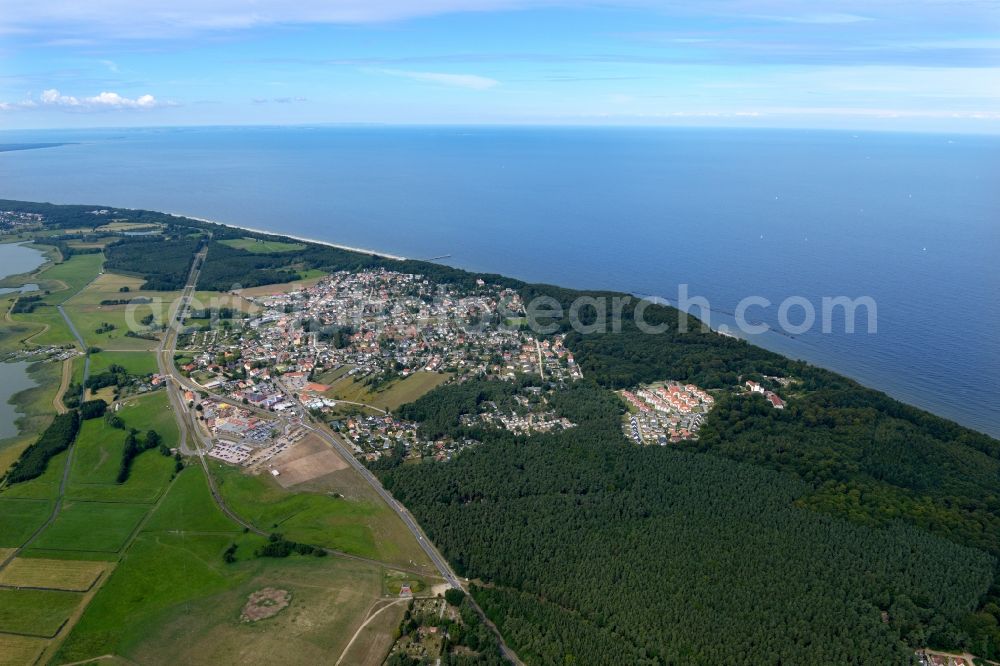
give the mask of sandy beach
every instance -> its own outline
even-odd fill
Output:
[[[198,221],[256,233],[283,237],[303,242],[311,243],[359,253],[367,254],[399,261],[404,261],[408,258],[365,248],[361,248],[293,235],[278,231],[259,229],[251,227],[233,224],[186,214],[170,212],[168,214],[174,217],[191,219]]]

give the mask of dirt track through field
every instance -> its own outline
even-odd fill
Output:
[[[410,598],[399,598],[388,603],[378,610],[370,615],[358,628],[351,638],[341,655],[334,666],[339,666],[353,644],[355,640],[364,628],[377,616],[385,610],[390,607],[404,601],[408,602]]]
[[[72,377],[72,372],[73,358],[63,360],[62,376],[61,383],[53,399],[53,406],[58,414],[63,414],[68,411],[63,402],[63,397],[70,384]]]

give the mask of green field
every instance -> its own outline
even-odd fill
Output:
[[[168,482],[174,467],[174,461],[155,450],[145,451],[134,459],[130,476],[124,484],[118,484],[116,480],[119,471],[126,433],[109,425],[102,419],[95,419],[84,422],[76,443],[73,463],[66,494],[69,499],[95,501],[152,503],[157,499]],[[139,425],[151,423],[147,420],[133,418],[131,422]]]
[[[98,275],[103,258],[101,254],[93,255],[76,255],[64,262],[50,265],[32,278],[37,281],[43,291],[52,292],[43,298],[40,306],[33,312],[10,315],[14,325],[16,341],[9,335],[2,340],[5,346],[18,345],[25,341],[37,346],[71,344],[75,342],[71,332],[56,307],[69,299]]]
[[[143,432],[152,429],[159,433],[168,447],[175,447],[179,441],[179,432],[173,409],[169,401],[169,397],[165,389],[160,389],[156,391],[125,399],[122,403],[117,415],[125,422],[127,427],[133,427]]]
[[[109,503],[74,501],[66,501],[54,523],[47,528],[32,545],[36,548],[69,551],[91,551],[112,552],[119,551],[147,511],[148,506],[117,503]]]
[[[365,524],[378,513],[378,507],[372,503],[350,501],[319,494],[287,492],[269,478],[261,476],[249,476],[234,468],[220,464],[210,466],[219,483],[220,490],[227,504],[240,516],[266,531],[280,532],[290,539],[316,545],[320,545],[371,558],[377,558],[380,554],[378,545],[371,531]]]
[[[237,532],[242,529],[224,515],[211,496],[204,473],[200,465],[192,465],[183,470],[156,511],[144,527],[144,532],[204,532],[208,533]]]
[[[0,499],[22,498],[35,499],[53,499],[57,496],[60,483],[69,452],[65,451],[50,459],[42,475],[32,480],[7,486],[0,493]]]
[[[24,664],[34,664],[47,644],[46,639],[8,634],[0,634],[0,666],[20,666]]]
[[[193,465],[183,471],[72,631],[57,657],[58,662],[88,659],[105,654],[117,654],[143,664],[254,662],[266,655],[269,663],[327,663],[335,660],[381,588],[381,567],[348,560],[295,556],[279,560],[254,558],[253,552],[264,540],[254,534],[245,534],[215,507],[201,468]],[[248,594],[268,585],[292,591],[292,607],[273,619],[250,625],[239,621],[239,614]],[[232,543],[238,543],[237,563],[225,564],[221,554]]]
[[[52,502],[45,500],[17,499],[6,499],[0,495],[0,548],[20,547],[48,518],[52,510]]]
[[[240,249],[255,253],[291,252],[304,249],[305,245],[298,243],[289,243],[277,241],[256,240],[258,239],[244,237],[239,239],[229,239],[220,241],[221,243],[237,249]]]
[[[9,587],[19,587],[40,588],[70,591],[86,591],[91,587],[108,565],[102,562],[70,561],[49,559],[17,557],[0,571],[0,586]]]
[[[55,264],[44,270],[37,277],[41,280],[58,282],[62,285],[39,284],[42,288],[51,290],[52,294],[44,301],[53,304],[62,304],[98,276],[104,259],[103,254],[73,255],[62,263]],[[59,286],[65,286],[63,290],[59,290]]]
[[[66,302],[67,313],[88,345],[115,350],[151,350],[157,346],[158,341],[126,336],[126,332],[131,330],[141,333],[149,333],[148,328],[140,322],[148,314],[154,315],[156,322],[163,323],[169,316],[169,312],[179,293],[173,292],[141,291],[142,279],[113,273],[103,273],[84,289]],[[101,305],[104,300],[124,300],[138,298],[152,299],[152,303],[143,304]],[[97,333],[104,323],[112,324],[115,329]],[[122,288],[128,288],[128,292],[121,292]]]
[[[335,368],[324,372],[315,377],[315,381],[318,383],[329,385],[340,379],[355,366],[349,364],[345,364]]]
[[[334,663],[380,590],[380,567],[347,560],[295,556],[281,560],[248,559],[225,565],[220,554],[233,540],[232,536],[158,533],[143,532],[81,618],[58,655],[58,662],[81,660],[104,654],[118,654],[142,664],[212,663],[264,663],[299,664]],[[249,625],[238,620],[247,595],[264,587],[275,587],[292,592],[292,605],[274,618]],[[253,549],[259,538],[240,535],[238,555]],[[382,652],[373,663],[381,663]]]
[[[265,531],[282,533],[291,540],[335,549],[361,556],[407,566],[428,564],[424,554],[403,523],[365,483],[358,484],[355,472],[345,470],[332,474],[325,487],[313,485],[314,492],[292,492],[281,488],[269,475],[249,476],[237,469],[221,463],[211,463],[210,467],[225,501],[239,516]],[[345,487],[339,485],[340,474],[346,474]],[[333,491],[343,496],[334,498]]]
[[[149,352],[137,351],[103,351],[91,355],[91,365],[90,370],[91,374],[98,374],[112,365],[118,365],[124,367],[129,374],[143,376],[156,373],[158,369],[155,354]]]
[[[0,588],[0,632],[47,637],[55,635],[82,599],[81,593],[66,591]]]
[[[124,430],[113,428],[106,423],[104,419],[92,419],[83,422],[77,437],[70,476],[70,483],[87,484],[114,484],[118,473],[126,434]]]

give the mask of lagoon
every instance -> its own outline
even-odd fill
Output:
[[[34,387],[38,385],[29,374],[28,369],[32,363],[28,361],[17,361],[0,363],[0,440],[18,435],[16,420],[18,416],[16,408],[10,401],[17,393]]]
[[[34,270],[45,262],[45,254],[30,243],[24,242],[22,243],[0,243],[0,271],[6,277],[26,273]]]

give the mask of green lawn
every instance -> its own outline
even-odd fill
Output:
[[[52,510],[52,502],[47,500],[27,499],[7,499],[0,494],[0,548],[12,548],[21,546],[48,518]]]
[[[142,518],[148,510],[148,506],[117,503],[108,503],[73,501],[66,501],[54,523],[50,526],[33,542],[33,546],[40,549],[115,552],[121,549]]]
[[[55,635],[82,599],[82,594],[73,592],[46,590],[0,588],[0,632],[5,632],[47,637]]]
[[[290,252],[304,249],[305,245],[298,243],[290,243],[275,241],[264,241],[246,237],[238,239],[229,239],[220,241],[221,243],[237,249],[240,249],[255,253]]]
[[[91,355],[91,374],[97,374],[105,370],[112,365],[118,365],[124,367],[129,374],[143,376],[156,373],[158,369],[155,353],[140,351],[102,351]]]

